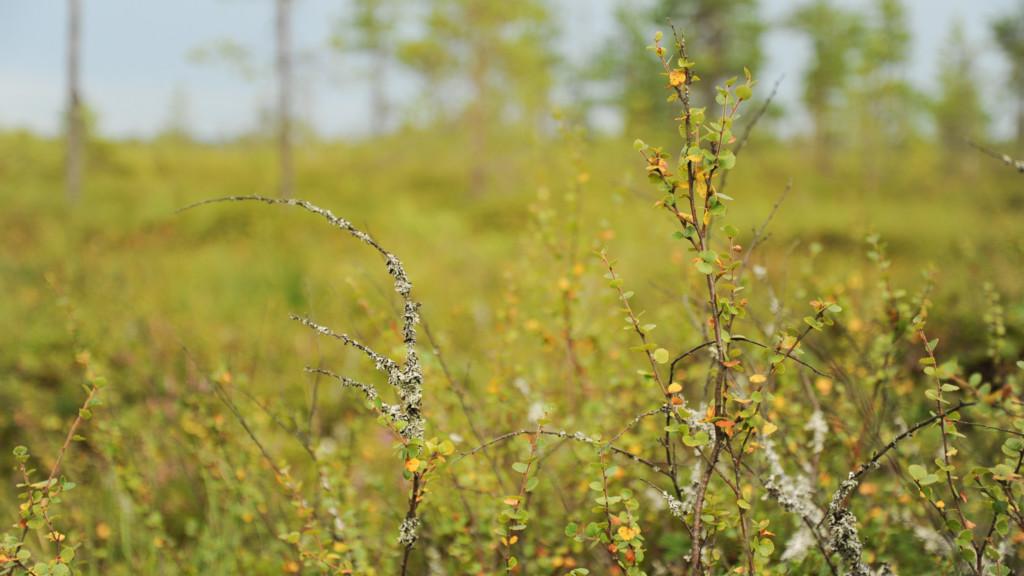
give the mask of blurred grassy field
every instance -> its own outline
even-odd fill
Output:
[[[177,215],[176,210],[198,200],[234,194],[274,194],[275,164],[271,149],[257,145],[202,146],[179,143],[98,143],[91,149],[86,199],[77,207],[67,208],[61,193],[62,154],[60,144],[20,133],[0,137],[0,161],[4,289],[13,296],[5,304],[6,334],[56,302],[43,277],[51,273],[99,336],[134,319],[172,323],[188,341],[237,332],[230,325],[275,324],[288,307],[331,306],[344,299],[344,279],[368,274],[383,286],[365,256],[319,226],[311,226],[299,216],[271,213],[256,206],[215,206]],[[755,141],[729,182],[729,193],[739,200],[729,219],[743,231],[758,227],[791,181],[792,188],[769,227],[770,239],[760,252],[765,264],[781,282],[806,266],[812,251],[818,275],[842,274],[866,262],[864,237],[874,232],[888,242],[896,277],[911,282],[929,265],[937,267],[942,316],[970,323],[982,282],[991,282],[1013,302],[1018,298],[1024,238],[1019,232],[1024,206],[1019,177],[967,148],[951,159],[922,144],[877,160],[877,173],[868,174],[863,157],[839,157],[827,174],[815,169],[810,149]],[[482,194],[468,190],[470,163],[477,161],[463,142],[448,137],[440,147],[435,134],[411,133],[358,144],[306,145],[298,154],[298,194],[366,227],[406,260],[423,300],[443,318],[454,308],[485,307],[512,263],[523,257],[539,189],[556,211],[575,185],[566,148],[508,136],[497,159],[487,159],[489,189]],[[644,179],[628,140],[587,141],[582,158],[588,180],[580,199],[580,243],[584,248],[607,245],[636,281],[653,282],[666,272],[645,267],[645,254],[677,249],[670,237],[672,229],[649,208],[657,196]],[[30,353],[36,346],[24,341],[5,344],[6,353]],[[101,330],[92,319],[109,318]]]
[[[303,214],[253,205],[213,205],[178,214],[176,210],[201,199],[238,194],[274,194],[275,164],[271,149],[259,144],[203,145],[178,142],[98,142],[90,146],[84,200],[69,208],[61,192],[61,144],[24,134],[0,134],[0,367],[0,446],[37,445],[42,464],[48,462],[80,400],[75,353],[87,348],[113,383],[108,404],[117,417],[99,419],[97,435],[70,464],[93,500],[68,511],[98,554],[92,573],[151,573],[162,561],[156,539],[176,542],[198,574],[255,567],[232,555],[235,515],[216,516],[206,503],[217,495],[196,490],[209,467],[186,448],[205,434],[230,433],[197,424],[197,415],[217,411],[203,376],[230,369],[236,384],[288,416],[302,419],[312,381],[301,368],[325,360],[340,371],[358,370],[359,357],[330,348],[287,319],[289,312],[304,313],[388,346],[398,346],[389,285],[375,256]],[[510,402],[500,391],[518,373],[543,381],[509,345],[510,339],[532,340],[530,319],[544,325],[558,316],[558,280],[578,276],[586,297],[605,302],[609,314],[615,315],[592,250],[606,246],[630,285],[680,348],[697,337],[671,288],[692,275],[671,224],[651,207],[656,198],[628,139],[587,140],[579,149],[583,170],[572,168],[570,145],[504,134],[493,158],[478,159],[458,136],[410,132],[356,144],[308,143],[297,152],[298,194],[367,229],[404,260],[424,308],[424,317],[459,371],[482,365],[506,368],[476,375],[470,387],[485,407]],[[926,265],[938,269],[933,331],[968,365],[984,356],[983,283],[992,282],[1005,297],[1011,344],[1019,354],[1023,321],[1020,274],[1024,251],[1024,187],[1018,175],[967,149],[945,155],[922,143],[867,159],[854,153],[835,158],[828,173],[815,168],[813,149],[756,140],[744,151],[726,192],[738,202],[729,219],[743,231],[759,226],[790,180],[793,187],[770,226],[771,236],[756,257],[782,305],[798,308],[811,298],[805,278],[820,286],[864,286],[876,281],[865,255],[864,236],[875,232],[889,243],[896,283],[915,289]],[[339,442],[357,437],[346,430],[362,411],[343,391],[324,386],[314,426],[334,431]],[[571,220],[578,200],[578,267],[548,248],[545,236]],[[340,448],[339,467],[359,460],[367,470],[392,457],[382,440]],[[382,511],[366,531],[389,530],[397,511],[385,488],[355,476],[350,491],[380,496]],[[452,398],[427,407],[438,429],[464,428]],[[529,402],[517,399],[505,413],[493,413],[492,430],[515,427]],[[487,191],[469,191],[469,168],[482,160],[489,174]],[[598,330],[607,317],[579,317],[580,333]],[[203,540],[203,533],[220,536],[198,552],[181,543]],[[299,451],[279,437],[270,444],[287,456]],[[3,491],[0,509],[11,509],[12,491]],[[573,418],[598,409],[583,403]],[[443,379],[427,382],[440,397]],[[9,453],[3,452],[0,467],[10,471]],[[565,385],[549,374],[551,391]],[[557,401],[571,403],[576,394],[568,391]]]

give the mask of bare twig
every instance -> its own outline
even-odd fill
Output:
[[[934,422],[951,414],[962,410],[975,404],[974,402],[962,402],[919,422],[898,435],[880,449],[873,453],[872,457],[867,461],[854,470],[852,480],[858,480],[868,472],[876,467],[881,458],[888,452],[896,447],[898,443],[909,437],[913,436],[916,432]]]
[[[999,153],[973,141],[967,139],[967,143],[984,154],[1005,164],[1016,170],[1018,172],[1024,174],[1024,160],[1017,160],[1006,154]]]
[[[767,111],[777,94],[779,88],[785,76],[780,76],[776,81],[771,92],[768,97],[746,126],[743,133],[739,139],[733,150],[734,155],[738,157],[743,148],[745,147],[755,127]],[[722,175],[719,190],[721,192],[725,190],[728,179],[729,171],[725,171]]]
[[[580,432],[571,433],[563,430],[542,430],[538,432],[536,429],[522,429],[502,434],[468,451],[461,453],[452,463],[457,463],[466,458],[489,448],[494,445],[522,435],[531,434],[541,434],[588,444],[602,450],[609,450],[645,466],[657,473],[664,475],[668,474],[665,467],[626,450],[586,435]]]

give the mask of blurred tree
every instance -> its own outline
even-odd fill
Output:
[[[554,59],[551,42],[554,37],[551,16],[542,0],[518,0],[514,2],[499,2],[488,0],[427,0],[428,12],[422,34],[416,39],[403,43],[400,53],[405,64],[427,80],[429,93],[440,94],[439,85],[447,81],[469,84],[472,97],[461,117],[467,123],[472,153],[470,185],[474,193],[482,193],[486,187],[487,160],[490,153],[488,127],[502,119],[505,113],[517,114],[529,124],[540,121],[548,109]]]
[[[939,77],[940,93],[932,108],[938,137],[940,142],[948,152],[954,152],[963,148],[963,140],[967,138],[978,139],[982,137],[987,121],[978,88],[980,84],[975,73],[973,50],[967,41],[962,23],[958,21],[953,24],[941,61],[941,68]]]
[[[822,159],[827,159],[836,135],[836,123],[835,112],[846,88],[855,64],[856,51],[864,29],[864,23],[858,14],[835,6],[831,0],[816,0],[801,6],[791,13],[786,23],[791,28],[807,36],[812,46],[812,59],[804,74],[803,83],[803,101],[813,121],[815,150],[819,152]]]
[[[196,47],[189,51],[188,58],[191,62],[199,64],[211,64],[224,65],[232,72],[238,74],[244,81],[251,81],[256,78],[257,72],[250,53],[245,47],[230,39],[223,39]]]
[[[276,40],[277,110],[277,129],[278,151],[280,172],[279,177],[279,196],[283,198],[293,197],[292,118],[292,58],[291,35],[291,10],[293,0],[276,0],[275,36]]]
[[[66,147],[66,196],[69,201],[77,202],[81,194],[83,131],[83,116],[79,80],[80,73],[81,5],[80,0],[68,0],[68,21],[67,72]]]
[[[401,0],[352,0],[351,16],[340,20],[336,25],[331,39],[332,47],[341,52],[353,52],[366,54],[369,58],[370,66],[368,73],[372,110],[371,116],[372,132],[379,133],[385,131],[389,121],[390,106],[387,95],[387,83],[389,66],[396,56],[395,51],[396,42],[394,36]]]
[[[686,38],[689,52],[702,54],[696,65],[701,80],[693,85],[695,106],[715,106],[715,86],[732,76],[741,75],[744,67],[755,69],[762,63],[763,57],[760,44],[764,26],[758,14],[758,0],[655,0],[654,4],[638,7],[636,1],[624,0],[616,8],[617,31],[586,72],[586,77],[601,84],[612,84],[605,97],[597,99],[598,103],[615,105],[622,115],[625,133],[631,135],[655,132],[670,124],[677,108],[650,97],[662,89],[666,81],[658,69],[647,65],[652,56],[645,46],[650,44],[655,30],[661,30],[671,36],[667,29],[670,20]]]
[[[624,132],[628,135],[648,134],[671,125],[674,108],[661,100],[650,96],[659,93],[666,81],[655,68],[644,64],[654,57],[644,47],[650,43],[653,29],[648,11],[639,11],[624,2],[616,7],[615,14],[617,25],[615,36],[606,43],[606,47],[592,61],[584,73],[585,79],[603,84],[611,84],[610,89],[594,99],[600,104],[608,104],[617,108],[622,115]]]
[[[177,85],[171,95],[168,106],[168,114],[165,127],[160,135],[161,140],[176,142],[185,142],[190,140],[189,111],[189,102],[188,93],[182,85]]]
[[[858,123],[863,142],[875,150],[904,142],[909,137],[915,133],[920,117],[919,111],[923,109],[921,97],[906,79],[906,66],[911,38],[906,11],[901,0],[877,0],[864,32],[860,53],[859,79],[854,85],[853,91],[860,112]]]
[[[1009,61],[1011,66],[1009,81],[1010,92],[1016,100],[1016,138],[1018,146],[1024,148],[1024,1],[1021,1],[1015,13],[1008,14],[993,22],[992,27],[996,41]]]
[[[689,54],[700,54],[696,70],[702,81],[694,85],[697,93],[694,105],[710,107],[715,105],[716,86],[733,76],[742,75],[744,67],[754,70],[759,68],[763,60],[761,41],[765,26],[759,13],[757,0],[658,0],[651,14],[653,23],[663,27],[668,19],[686,36]]]
[[[860,47],[855,81],[850,83],[848,94],[850,109],[844,130],[855,138],[858,148],[855,158],[858,173],[862,179],[862,190],[867,193],[881,193],[885,176],[901,156],[894,151],[906,147],[920,135],[922,126],[927,119],[928,100],[907,81],[907,63],[911,39],[906,10],[901,0],[875,0],[873,9],[867,14]]]

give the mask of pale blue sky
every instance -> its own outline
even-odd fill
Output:
[[[272,0],[84,0],[82,92],[88,102],[98,113],[101,133],[115,137],[145,137],[159,132],[167,123],[171,100],[176,90],[187,94],[189,126],[194,133],[208,139],[231,137],[255,127],[260,110],[272,101],[271,67],[273,8]],[[27,128],[47,134],[57,133],[63,101],[66,3],[62,0],[0,0],[0,128]],[[368,131],[369,99],[358,59],[344,59],[325,49],[331,25],[346,10],[346,0],[296,0],[295,29],[296,48],[310,56],[298,83],[297,109],[326,135],[359,135]],[[906,73],[920,88],[934,87],[942,45],[955,19],[962,19],[969,41],[978,49],[977,69],[989,86],[999,86],[1007,68],[988,35],[988,21],[1008,11],[1020,0],[905,0],[914,33],[913,54]],[[643,0],[551,0],[565,29],[560,48],[567,59],[577,62],[598,50],[614,28],[612,10],[618,2]],[[774,31],[765,37],[766,66],[757,72],[766,85],[785,73],[780,102],[791,112],[789,126],[802,125],[798,102],[800,74],[809,53],[806,44],[790,33]],[[186,57],[194,48],[229,37],[252,51],[261,72],[255,80],[246,81],[220,67],[196,65]],[[775,22],[801,2],[796,0],[761,0],[763,16]],[[391,83],[395,99],[409,103],[408,93],[417,89],[409,76],[399,76]],[[985,96],[991,107],[1006,94],[990,90]],[[851,7],[869,7],[869,0],[842,0]]]

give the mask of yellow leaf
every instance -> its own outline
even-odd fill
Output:
[[[759,384],[764,383],[767,379],[765,375],[761,374],[754,374],[749,377],[749,382],[753,384]]]
[[[405,466],[406,470],[413,473],[417,471],[421,463],[419,459],[415,458],[411,458],[405,462]]]
[[[625,541],[629,541],[636,537],[638,530],[627,526],[620,526],[618,530],[618,535]]]
[[[762,433],[764,436],[768,436],[777,431],[779,426],[771,422],[767,422],[763,427]]]
[[[668,394],[676,394],[682,391],[682,386],[676,382],[672,382],[667,389]]]

